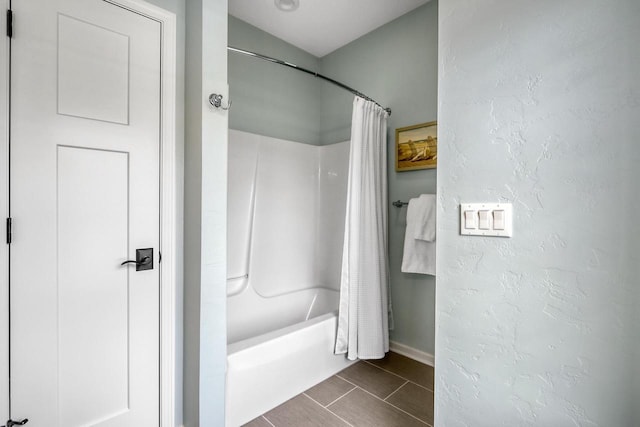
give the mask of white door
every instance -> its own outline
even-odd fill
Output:
[[[12,43],[10,194],[13,238],[10,248],[11,367],[11,416],[13,420],[29,419],[28,427],[114,426],[159,426],[159,179],[161,26],[158,22],[104,0],[13,0],[14,32]],[[137,272],[134,264],[120,266],[125,260],[135,260],[138,248],[153,248],[153,269]]]

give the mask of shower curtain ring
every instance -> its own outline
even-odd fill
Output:
[[[225,108],[222,104],[223,95],[219,94],[210,94],[209,98],[209,102],[212,106],[216,108],[220,108],[225,111],[230,109],[232,104],[230,100]]]

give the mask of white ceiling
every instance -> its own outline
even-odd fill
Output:
[[[300,0],[300,7],[294,12],[283,12],[276,7],[273,0],[229,0],[229,13],[235,17],[249,23],[318,57],[322,57],[337,49],[425,3],[430,0]]]

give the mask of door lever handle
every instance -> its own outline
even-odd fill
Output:
[[[126,260],[119,265],[124,266],[130,264],[135,264],[136,268],[136,271],[150,270],[154,268],[153,263],[153,248],[148,248],[144,249],[136,249],[136,260]]]
[[[21,426],[26,424],[29,420],[28,419],[24,419],[20,421],[7,420],[6,425],[6,427]]]
[[[151,259],[149,256],[144,256],[140,261],[134,260],[128,260],[121,263],[120,265],[123,266],[127,264],[133,263],[137,265],[135,266],[140,266],[145,265],[149,263]]]

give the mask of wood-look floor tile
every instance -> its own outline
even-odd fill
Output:
[[[272,425],[261,416],[257,418],[244,425],[243,427],[272,427]]]
[[[383,399],[390,395],[394,391],[407,381],[406,380],[377,368],[365,362],[359,362],[338,373],[339,376],[369,392]]]
[[[263,416],[276,427],[349,427],[346,423],[336,416],[305,395],[301,394],[270,411]]]
[[[335,376],[333,376],[328,379],[306,391],[305,394],[324,406],[328,405],[354,388],[355,386]]]
[[[384,369],[432,390],[434,389],[434,368],[409,358],[393,352],[388,352],[384,359],[374,360],[367,361]]]
[[[433,425],[434,407],[434,396],[433,392],[412,383],[407,383],[389,397],[386,401],[399,408],[432,425]]]
[[[425,424],[385,402],[378,399],[362,390],[358,388],[329,406],[328,409],[335,413],[355,427],[425,427]]]

